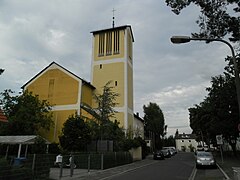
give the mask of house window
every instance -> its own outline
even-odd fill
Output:
[[[191,140],[188,141],[191,142]]]
[[[117,86],[117,81],[115,81],[115,86]]]
[[[102,69],[102,64],[100,64],[100,69]]]
[[[99,33],[99,43],[98,56],[104,56],[104,52],[105,40],[105,33],[101,33],[100,35]]]
[[[106,55],[111,55],[112,53],[112,32],[107,32],[106,35]]]
[[[117,30],[118,31],[114,31],[114,54],[119,54],[119,46],[120,48],[119,41],[119,31]]]
[[[181,141],[184,142],[184,140]]]

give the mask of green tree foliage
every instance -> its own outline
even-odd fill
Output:
[[[98,94],[94,95],[94,97],[98,106],[96,109],[99,115],[99,124],[103,124],[111,120],[111,118],[114,118],[114,113],[118,112],[114,110],[114,108],[118,103],[116,102],[116,98],[120,95],[112,90],[115,87],[110,86],[111,82],[110,80],[109,82],[105,83],[107,84],[103,87],[103,91],[102,94]]]
[[[114,117],[114,113],[118,112],[113,109],[117,105],[116,98],[120,95],[112,90],[115,88],[111,86],[111,80],[104,85],[103,89],[102,94],[96,94],[95,93],[94,98],[98,107],[96,108],[95,109],[86,104],[81,104],[81,107],[89,113],[94,117],[94,118],[93,122],[92,120],[88,121],[89,126],[90,126],[93,139],[98,140],[104,140],[102,139],[109,140],[118,140],[124,136],[124,134],[121,128],[119,128],[119,124],[116,120],[113,122]]]
[[[194,33],[193,35],[198,37],[221,38],[227,36],[225,35],[230,35],[231,37],[239,40],[240,38],[240,19],[238,15],[240,11],[240,5],[239,0],[165,0],[166,4],[171,7],[173,12],[178,15],[179,13],[180,15],[181,10],[185,8],[191,4],[194,4],[200,8],[201,13],[197,21],[196,21],[200,28],[200,32],[198,33]]]
[[[74,115],[76,116],[70,116],[63,125],[62,134],[63,135],[59,136],[60,144],[63,149],[69,151],[69,152],[73,151],[74,152],[85,151],[87,147],[87,144],[91,142],[91,134],[89,126],[87,125],[81,117],[76,114]]]
[[[35,140],[34,144],[32,145],[31,145],[30,149],[30,153],[35,154],[45,154],[47,151],[47,145],[45,144],[45,140],[40,137],[37,137]]]
[[[211,87],[207,88],[208,94],[204,101],[192,108],[189,108],[190,118],[190,125],[194,132],[199,135],[203,134],[204,141],[208,142],[210,141],[214,142],[217,134],[223,134],[226,140],[230,140],[233,136],[235,139],[238,135],[237,124],[239,123],[238,118],[239,117],[237,97],[234,80],[234,77],[231,77],[229,74],[225,73],[225,75],[221,75],[219,76],[213,77],[211,83]],[[198,138],[201,139],[202,137]]]
[[[51,107],[47,101],[41,101],[38,96],[34,95],[30,92],[24,91],[22,95],[18,95],[14,96],[12,90],[6,90],[0,94],[1,96],[0,103],[6,115],[9,122],[4,124],[2,128],[0,128],[0,134],[5,135],[38,135],[40,130],[49,130],[53,123],[51,118],[52,114],[50,113]]]
[[[163,146],[167,147],[172,146],[176,146],[175,138],[172,136],[170,136],[163,139]]]
[[[143,108],[144,112],[144,117],[145,133],[148,138],[152,133],[155,141],[155,144],[154,144],[157,149],[159,149],[161,145],[160,138],[161,135],[162,137],[165,135],[165,131],[166,129],[164,116],[162,111],[159,106],[155,103],[151,103],[151,101],[146,107],[144,104]]]

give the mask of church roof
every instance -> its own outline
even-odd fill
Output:
[[[0,122],[8,122],[7,118],[4,114],[2,110],[0,108]]]
[[[120,26],[106,29],[99,30],[93,31],[90,33],[96,34],[97,33],[111,31],[115,30],[119,30],[126,29],[128,27],[129,27],[131,32],[133,43],[134,41],[134,39],[132,29],[130,25],[122,25],[124,26]]]
[[[76,75],[62,66],[57,63],[53,61],[52,63],[51,63],[45,68],[36,75],[21,87],[23,89],[34,80],[43,73],[48,70],[51,66],[55,65],[61,69],[62,69],[67,72],[74,76],[75,77],[80,80],[86,85],[87,85],[93,89],[95,89],[95,87],[89,82],[88,82],[85,80]]]

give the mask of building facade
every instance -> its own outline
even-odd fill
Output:
[[[197,143],[196,139],[196,135],[194,134],[188,134],[182,133],[184,134],[178,134],[175,136],[176,146],[177,151],[182,151],[191,152],[192,150],[196,150],[197,148],[198,143]]]
[[[133,112],[133,49],[133,44],[134,40],[132,31],[131,26],[121,26],[92,32],[93,36],[92,64],[91,77],[91,81],[92,85],[96,88],[97,93],[101,94],[102,87],[110,81],[113,88],[114,86],[114,91],[119,94],[116,100],[117,104],[118,103],[115,109],[118,112],[114,115],[119,122],[121,127],[127,132],[132,132],[133,130],[134,113]]]
[[[133,56],[132,47],[134,41],[131,26],[121,26],[92,32],[93,36],[92,62],[91,77],[91,83],[88,82],[77,76],[65,68],[55,62],[50,64],[34,77],[22,86],[23,90],[27,90],[39,96],[40,100],[47,100],[52,105],[52,109],[54,126],[49,132],[41,131],[41,135],[51,142],[58,142],[64,122],[72,115],[77,114],[87,118],[92,118],[89,114],[80,107],[82,103],[87,104],[92,107],[96,107],[95,101],[93,97],[94,94],[102,94],[102,88],[110,81],[113,88],[112,90],[119,95],[116,100],[117,105],[114,109],[118,112],[115,115],[115,119],[119,122],[119,126],[124,128],[125,132],[133,132],[134,115],[133,110]]]
[[[95,88],[88,82],[75,75],[66,69],[55,62],[53,62],[24,85],[22,86],[23,90],[27,90],[39,96],[39,99],[48,101],[52,107],[54,127],[48,132],[42,131],[41,135],[47,139],[52,142],[59,142],[58,137],[61,133],[62,127],[63,127],[63,123],[67,120],[69,116],[73,115],[76,113],[83,116],[90,117],[88,113],[81,109],[80,104],[85,103],[92,107],[92,98]]]

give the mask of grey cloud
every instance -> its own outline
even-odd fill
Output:
[[[193,32],[197,32],[198,28],[195,21],[199,13],[197,8],[193,7],[185,9],[181,15],[177,16],[171,12],[170,8],[163,1],[155,0],[146,1],[142,0],[135,1],[123,0],[110,1],[110,0],[95,1],[91,0],[71,1],[67,2],[63,0],[53,1],[44,1],[40,0],[30,1],[6,0],[8,1],[0,1],[0,68],[4,68],[5,72],[0,77],[0,91],[10,88],[18,92],[21,86],[54,60],[79,76],[90,82],[91,64],[92,38],[91,31],[108,28],[112,27],[112,8],[116,8],[115,15],[115,22],[116,26],[131,24],[134,35],[134,96],[135,112],[139,112],[143,115],[142,106],[152,101],[157,102],[164,111],[166,122],[170,127],[179,126],[185,126],[182,130],[190,132],[188,125],[188,107],[201,101],[204,97],[206,93],[205,88],[209,85],[210,77],[221,73],[225,65],[224,58],[229,52],[225,45],[217,44],[208,44],[193,42],[189,44],[181,45],[172,45],[169,38],[174,35],[189,35]],[[175,128],[169,128],[169,134],[175,133]],[[179,94],[182,90],[185,94]]]

